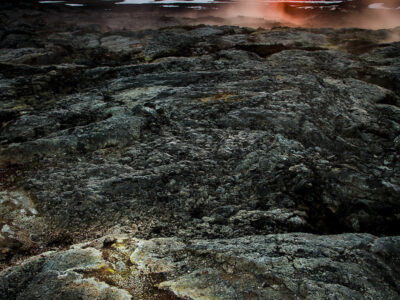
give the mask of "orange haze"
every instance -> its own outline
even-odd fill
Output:
[[[343,5],[342,10],[299,9],[291,8],[288,4],[276,3],[271,3],[268,5],[262,4],[256,0],[238,0],[238,2],[216,12],[216,16],[228,19],[242,18],[243,23],[250,22],[250,25],[255,25],[256,20],[250,21],[255,18],[259,20],[260,24],[263,28],[263,22],[278,22],[288,26],[315,27],[353,27],[373,29],[388,28],[392,28],[400,26],[400,0],[354,0]],[[368,5],[374,3],[382,3],[383,8],[375,9],[369,8]],[[240,19],[235,20],[240,23]],[[237,24],[241,26],[247,24]]]

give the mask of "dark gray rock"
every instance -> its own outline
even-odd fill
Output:
[[[75,22],[83,12],[71,15],[61,9],[58,14],[44,18],[51,26],[39,20],[44,13],[7,12],[23,21],[9,23],[2,34],[0,54],[0,257],[2,269],[26,257],[115,233],[126,233],[137,238],[173,238],[160,241],[161,258],[174,261],[172,275],[150,275],[160,286],[145,284],[140,297],[151,300],[160,292],[165,299],[213,297],[225,299],[245,298],[266,299],[295,298],[396,299],[399,293],[396,261],[400,223],[400,129],[398,53],[399,42],[388,42],[399,30],[322,29],[278,28],[271,30],[242,28],[233,26],[178,26],[160,29],[132,30]],[[48,254],[2,272],[0,286],[10,299],[42,299],[54,297],[89,297],[88,293],[114,298],[137,295],[120,273],[122,284],[110,284],[107,270],[101,267],[99,272],[85,266],[83,273],[72,265],[42,269],[46,261],[64,256],[67,250]],[[112,270],[127,270],[128,265],[100,256],[98,248],[95,256],[102,262],[112,264]],[[159,242],[135,240],[134,244],[152,245]],[[168,252],[170,247],[180,249],[175,255]],[[330,236],[346,232],[361,233]],[[224,264],[217,263],[223,256]]]

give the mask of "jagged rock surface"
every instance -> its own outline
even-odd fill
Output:
[[[229,239],[182,241],[175,238],[159,238],[146,241],[119,236],[112,236],[75,246],[68,250],[56,252],[48,252],[32,258],[20,265],[3,271],[0,281],[0,293],[9,299],[132,299],[227,299],[399,299],[399,269],[400,239],[396,237],[379,238],[366,234],[351,234],[319,236],[309,234],[291,233]]]
[[[256,271],[227,275],[237,286],[221,283],[222,289],[200,291],[210,296],[233,300],[250,281],[262,285],[248,297],[321,297],[361,298],[362,292],[374,299],[395,299],[400,291],[394,260],[399,250],[398,239],[371,236],[399,235],[400,221],[400,53],[399,30],[321,29],[276,28],[268,30],[223,26],[187,26],[142,30],[117,30],[98,25],[72,25],[57,21],[50,27],[42,21],[40,12],[28,12],[25,18],[38,21],[29,23],[4,18],[0,35],[0,185],[0,259],[4,267],[24,257],[113,233],[127,233],[138,238],[175,237],[183,241],[166,240],[166,246],[178,244],[189,254],[187,240],[204,239],[194,245],[202,245],[214,257],[226,246],[234,262],[240,260],[251,243],[255,264],[260,265],[260,275],[280,272],[277,289],[270,289],[267,277],[254,278]],[[54,252],[2,272],[2,289],[10,290],[8,299],[26,299],[31,292],[39,299],[61,291],[65,287],[38,288],[43,280],[21,277],[21,270],[29,270],[53,282],[60,272],[67,272],[63,281],[79,295],[87,292],[77,282],[103,297],[125,297],[127,288],[97,283],[75,271],[74,266],[62,269],[41,269],[47,261],[66,254]],[[174,275],[161,286],[181,297],[204,299],[187,291],[186,281],[198,289],[223,274],[208,255],[188,260],[211,265],[209,274],[193,268],[188,276]],[[267,262],[271,254],[265,245],[273,245],[279,240],[286,245],[305,245],[313,258],[298,261],[301,266],[294,264],[295,250],[274,253],[286,265],[282,270]],[[307,268],[318,269],[323,283],[315,283]],[[10,276],[16,276],[23,285],[10,288]],[[307,232],[321,235],[269,235],[291,232]],[[323,235],[358,231],[359,235],[327,236]],[[380,241],[384,244],[378,255],[372,250]],[[363,270],[378,270],[363,280]],[[340,267],[335,264],[343,252],[344,260]],[[355,282],[343,277],[348,273],[357,278]],[[212,238],[223,238],[227,241],[206,241]],[[331,247],[344,249],[331,254]],[[290,282],[298,282],[304,274],[304,284]],[[182,293],[174,287],[185,286]],[[90,263],[81,268],[92,270]],[[342,287],[336,295],[336,286]]]

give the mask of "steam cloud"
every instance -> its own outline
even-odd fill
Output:
[[[322,27],[345,28],[353,27],[357,28],[376,29],[395,28],[398,33],[390,41],[400,40],[400,0],[346,0],[335,10],[333,5],[330,9],[321,9],[314,3],[314,9],[299,9],[288,4],[289,1],[297,1],[297,5],[306,5],[301,1],[324,1],[328,2],[333,0],[285,0],[286,3],[279,2],[280,0],[238,0],[234,3],[219,6],[217,10],[204,10],[198,11],[172,10],[168,12],[164,10],[147,10],[143,12],[132,10],[122,10],[122,6],[118,5],[119,10],[102,19],[101,22],[111,27],[136,29],[153,28],[186,24],[192,25],[199,24],[222,25],[232,25],[268,28],[279,26],[320,28]],[[100,17],[97,13],[95,19],[87,19],[86,22],[98,22]]]
[[[355,0],[343,3],[339,9],[333,10],[326,9],[322,10],[317,7],[314,9],[297,9],[292,7],[287,3],[280,3],[276,1],[267,5],[256,0],[239,0],[239,1],[225,9],[218,12],[217,15],[228,20],[240,16],[250,18],[262,19],[265,21],[282,23],[282,25],[290,26],[313,27],[354,27],[371,29],[392,28],[400,26],[400,0],[376,0],[377,2],[370,0]],[[260,26],[263,26],[261,19]],[[241,26],[246,24],[237,24]]]

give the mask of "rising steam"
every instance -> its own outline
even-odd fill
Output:
[[[168,10],[162,9],[151,9],[143,11],[129,10],[122,9],[122,5],[117,5],[119,9],[108,14],[106,18],[96,14],[95,19],[85,18],[87,22],[100,22],[111,27],[136,29],[155,28],[179,25],[194,25],[198,24],[221,25],[232,25],[268,28],[279,26],[300,27],[311,27],[315,28],[328,27],[338,28],[349,27],[372,29],[382,29],[399,27],[396,32],[400,31],[400,0],[236,0],[230,4],[219,5],[217,9],[195,11],[191,10],[177,9]],[[395,40],[400,40],[396,33]],[[338,5],[331,5],[333,1]]]
[[[337,7],[333,6],[324,9],[317,5],[311,6],[304,9],[293,7],[300,2],[295,0],[293,4],[288,0],[284,3],[278,0],[262,2],[257,0],[239,0],[235,4],[231,5],[226,8],[219,11],[216,15],[228,20],[241,17],[243,22],[257,22],[250,19],[259,19],[261,28],[268,22],[277,22],[287,26],[314,27],[353,27],[373,29],[388,28],[392,28],[400,26],[400,0],[376,0],[377,2],[370,0],[346,0]],[[246,24],[236,24],[240,26]],[[328,0],[326,2],[333,1]]]

